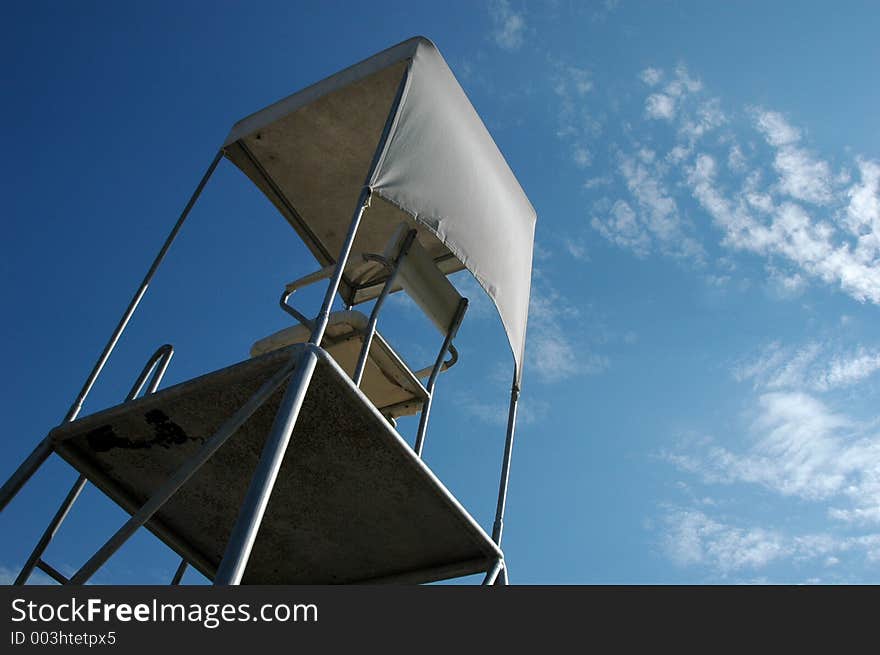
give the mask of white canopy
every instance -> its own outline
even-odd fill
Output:
[[[226,156],[260,188],[288,220],[323,266],[336,261],[365,181],[372,189],[372,202],[364,217],[352,252],[379,252],[404,219],[419,231],[418,239],[446,274],[467,267],[496,304],[517,363],[517,382],[521,374],[529,300],[536,213],[494,142],[435,45],[418,36],[382,52],[247,117],[234,126],[224,144]],[[359,286],[346,275],[340,290],[347,302],[354,304],[377,296],[381,285]]]

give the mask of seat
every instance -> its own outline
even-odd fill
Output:
[[[419,413],[431,395],[419,379],[430,375],[435,367],[428,367],[414,373],[370,322],[377,320],[380,307],[388,293],[402,289],[420,307],[443,336],[453,335],[461,319],[461,306],[466,302],[419,243],[413,230],[405,223],[400,223],[381,255],[364,255],[354,257],[356,276],[363,280],[387,270],[386,288],[377,301],[370,318],[355,309],[331,313],[322,345],[348,375],[354,380],[357,376],[357,368],[365,343],[370,344],[359,385],[364,393],[381,413],[391,419]],[[313,327],[297,312],[290,312],[300,320],[299,324],[285,328],[255,342],[249,351],[252,358],[295,344],[307,343]],[[285,295],[324,278],[324,268],[287,285]],[[456,362],[457,355],[449,337],[439,357],[449,348],[452,354],[451,360],[441,363],[439,370],[446,370]],[[282,297],[282,306],[286,305],[287,297]]]
[[[396,418],[418,413],[427,399],[427,392],[419,380],[378,332],[373,339],[360,387],[376,408],[388,418]],[[325,334],[324,347],[351,379],[353,377],[368,325],[368,319],[362,312],[349,310],[332,313]],[[256,342],[249,351],[252,358],[295,344],[306,343],[309,339],[311,331],[306,325],[299,324],[281,330]]]

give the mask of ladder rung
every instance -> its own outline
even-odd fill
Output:
[[[53,567],[40,558],[36,564],[39,569],[51,577],[62,585],[69,584],[69,579],[62,574]]]

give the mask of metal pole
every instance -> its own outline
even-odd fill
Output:
[[[87,481],[86,476],[81,474],[76,480],[32,552],[13,585],[24,585],[27,581],[38,563],[48,545],[67,516],[74,503],[83,489]]]
[[[65,421],[72,421],[78,414],[84,401],[91,389],[140,302],[147,290],[158,268],[183,225],[191,210],[223,156],[223,150],[219,150],[215,156],[154,260],[138,289],[105,347],[89,376],[69,411]]]
[[[494,584],[496,580],[504,565],[504,560],[499,558],[495,563],[492,569],[489,570],[482,584],[486,586],[490,586]]]
[[[422,456],[428,420],[432,403],[435,383],[438,375],[444,363],[443,359],[452,342],[463,319],[468,303],[467,298],[462,298],[452,323],[447,333],[426,387],[428,397],[423,407],[414,447],[415,452],[418,457]]]
[[[135,531],[146,523],[167,501],[250,417],[278,388],[289,375],[296,361],[295,357],[261,386],[253,396],[208,439],[198,452],[188,459],[168,478],[159,487],[141,507],[70,579],[72,584],[84,584],[128,539]]]
[[[520,391],[516,379],[516,370],[514,370],[514,380],[512,384],[505,446],[496,512],[492,536],[493,541],[500,546],[503,532],[503,516],[505,512],[510,468],[518,402]]]
[[[4,509],[22,487],[49,456],[53,452],[53,448],[51,440],[47,434],[36,447],[0,489],[0,513]]]
[[[236,585],[240,583],[285,454],[318,359],[313,346],[302,353],[294,375],[286,389],[239,514],[214,580],[214,585]]]
[[[157,270],[191,210],[223,156],[221,149],[214,158],[153,262],[139,288],[132,299],[66,416],[63,422],[73,421],[78,415],[84,402],[141,300]],[[13,474],[0,490],[0,512],[5,507],[48,457],[52,451],[51,441],[47,436]]]
[[[364,212],[369,205],[371,194],[371,190],[368,186],[364,186],[360,193],[357,206],[337,262],[337,266],[326,292],[320,311],[315,321],[314,328],[310,338],[310,343],[320,345],[329,320],[330,313],[335,296],[338,291],[345,268],[347,264],[360,222]]]
[[[417,233],[416,230],[410,230],[406,236],[397,255],[394,266],[380,295],[377,299],[372,310],[367,330],[364,336],[364,341],[355,370],[353,378],[354,385],[359,387],[363,376],[371,345],[376,329],[379,313],[395,282],[400,268]]]
[[[173,577],[171,582],[171,586],[175,586],[179,585],[184,574],[188,566],[188,561],[183,557]]]

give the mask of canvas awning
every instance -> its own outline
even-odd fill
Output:
[[[390,48],[247,117],[234,126],[224,144],[225,155],[261,189],[296,230],[322,265],[332,264],[339,253],[365,182],[372,190],[371,204],[364,217],[352,252],[380,252],[401,221],[406,220],[419,230],[419,240],[446,274],[466,267],[496,304],[512,349],[520,378],[529,302],[533,244],[536,213],[489,133],[433,42],[418,36]],[[365,288],[346,276],[339,291],[351,305],[377,296],[381,288],[377,283]],[[379,151],[387,125],[385,147]]]

